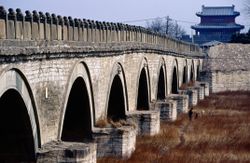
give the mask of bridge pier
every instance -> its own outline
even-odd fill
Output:
[[[152,136],[158,134],[160,130],[160,113],[161,112],[153,110],[155,111],[137,111],[129,112],[127,116],[127,120],[135,124],[138,136],[139,135],[150,135]]]
[[[135,127],[131,126],[123,126],[119,128],[96,128],[92,135],[94,139],[94,140],[97,144],[97,156],[98,158],[103,157],[109,157],[109,156],[125,158],[129,158],[134,151],[135,150],[136,138],[136,131]]]
[[[189,87],[185,90],[180,90],[178,91],[180,95],[181,94],[188,95],[189,99],[189,106],[196,106],[198,103],[198,90],[193,88],[194,87]]]
[[[202,88],[203,86],[204,88],[204,94],[207,98],[208,97],[210,93],[209,92],[209,83],[207,82],[198,82]]]
[[[194,90],[195,88],[198,92],[198,100],[203,100],[205,97],[205,90],[203,86],[199,86],[201,85],[199,83],[195,83],[197,84],[194,86]]]
[[[165,100],[163,101],[157,101],[155,105],[155,110],[160,110],[160,118],[161,120],[174,121],[177,119],[177,101],[173,100]]]
[[[37,154],[37,163],[51,162],[56,163],[68,162],[73,163],[96,163],[96,144],[92,143],[86,143],[60,142],[54,141],[47,144],[43,145],[41,149],[40,148]]]
[[[188,95],[172,94],[169,95],[165,98],[168,100],[176,101],[177,105],[177,114],[182,113],[187,113],[188,111],[189,103],[189,99]]]

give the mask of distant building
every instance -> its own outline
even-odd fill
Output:
[[[236,33],[245,28],[244,27],[244,26],[235,23],[235,18],[240,15],[240,13],[236,11],[234,11],[235,6],[234,5],[230,6],[212,7],[207,7],[203,5],[202,8],[202,12],[199,12],[195,14],[201,19],[200,24],[191,26],[191,28],[195,30],[194,41],[195,43],[199,44],[203,44],[211,41],[228,42],[231,40],[231,36]]]

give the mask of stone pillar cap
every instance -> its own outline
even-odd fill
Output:
[[[31,12],[28,10],[25,11],[26,16],[25,14],[25,20],[27,21],[31,21],[33,17],[32,16]]]
[[[11,8],[9,8],[8,11],[9,11],[8,16],[9,21],[10,20],[14,20],[16,15],[14,10]]]

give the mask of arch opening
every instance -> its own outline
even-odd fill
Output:
[[[190,81],[193,82],[194,80],[194,69],[192,65],[191,68]]]
[[[91,119],[90,106],[89,97],[86,85],[84,81],[81,77],[78,77],[73,84],[70,92],[67,104],[66,111],[64,119],[63,128],[61,138],[63,141],[67,141],[78,142],[88,141],[92,138],[91,123]]]
[[[1,96],[0,101],[0,162],[35,162],[35,148],[33,136],[32,131],[32,127],[27,109],[25,104],[21,96],[17,91],[13,89],[9,89]]]
[[[172,94],[178,94],[178,87],[177,72],[177,71],[175,66],[173,70],[172,81]]]
[[[163,67],[161,67],[158,81],[158,85],[157,98],[158,100],[162,100],[165,99],[165,89],[166,91],[165,87],[164,72],[164,71]]]
[[[187,72],[186,74],[187,70],[186,66],[184,66],[183,73],[183,84],[186,84],[187,82]]]
[[[119,121],[120,119],[124,119],[126,118],[125,113],[125,105],[122,82],[119,76],[117,75],[116,75],[113,80],[110,92],[108,106],[108,112],[107,114],[108,118],[112,120],[113,121]]]
[[[200,65],[198,65],[197,68],[197,79],[199,82],[200,78]]]
[[[149,98],[148,93],[148,84],[147,79],[146,72],[145,68],[143,68],[140,75],[139,82],[138,94],[137,101],[137,110],[149,110],[149,101],[148,96]]]

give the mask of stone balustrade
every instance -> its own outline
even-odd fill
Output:
[[[157,33],[151,31],[143,27],[119,23],[115,23],[96,21],[85,19],[80,19],[52,14],[46,12],[45,14],[41,12],[33,11],[25,11],[24,15],[19,8],[15,11],[11,8],[6,11],[3,6],[0,6],[0,40],[8,39],[23,40],[29,41],[30,40],[41,41],[39,40],[55,41],[53,40],[66,41],[91,42],[92,43],[114,43],[127,42],[144,43],[156,45],[162,48],[169,49],[176,49],[176,53],[185,51],[187,53],[200,53],[199,47],[193,44],[185,42]]]

